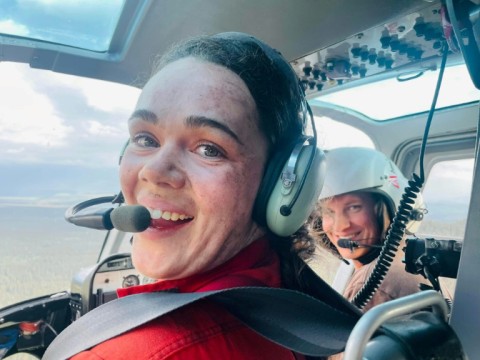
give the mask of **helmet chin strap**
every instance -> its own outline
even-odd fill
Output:
[[[370,263],[378,257],[381,251],[381,248],[371,248],[369,252],[362,256],[356,259],[354,259],[355,261],[359,261],[362,265],[366,265]],[[348,265],[350,264],[350,261],[354,261],[352,260],[348,260],[342,257],[341,260]]]
[[[359,261],[362,265],[366,265],[370,263],[378,257],[381,251],[381,248],[371,248],[369,252],[368,252],[364,255],[356,259],[355,260]]]

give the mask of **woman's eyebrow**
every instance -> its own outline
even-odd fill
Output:
[[[207,117],[201,116],[195,116],[193,115],[186,118],[185,122],[188,127],[209,127],[220,130],[227,134],[237,142],[242,145],[244,145],[242,141],[238,137],[228,126],[216,120]]]
[[[157,124],[158,123],[158,119],[156,115],[151,111],[143,109],[136,109],[129,118],[129,121],[135,119],[141,119],[141,120],[149,122],[153,124]]]
[[[193,115],[186,118],[185,121],[186,126],[192,128],[209,127],[220,130],[228,135],[241,145],[245,145],[243,143],[235,133],[234,131],[224,124],[216,120],[203,116],[197,116]],[[128,120],[139,119],[153,124],[157,124],[159,120],[155,114],[151,111],[144,109],[136,109],[132,114]]]

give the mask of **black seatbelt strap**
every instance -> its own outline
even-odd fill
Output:
[[[293,351],[310,356],[328,356],[343,350],[349,335],[360,315],[354,311],[343,310],[329,305],[318,299],[294,290],[259,287],[239,287],[215,291],[192,293],[172,293],[168,292],[135,294],[111,301],[92,310],[74,322],[57,336],[45,352],[42,360],[56,360],[67,359],[104,341],[119,335],[170,312],[202,299],[209,299],[219,303],[253,330],[270,340]]]

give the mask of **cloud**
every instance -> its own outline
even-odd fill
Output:
[[[77,85],[83,92],[86,97],[88,105],[99,110],[108,112],[117,111],[125,112],[129,114],[133,111],[140,92],[140,89],[125,85],[89,79],[82,79]]]
[[[19,147],[17,148],[9,148],[4,151],[8,154],[16,155],[14,154],[20,154],[24,152],[25,151],[25,147]]]
[[[121,14],[124,4],[124,0],[111,0],[107,1],[89,0],[11,0],[9,1],[0,1],[0,19],[7,23],[3,26],[16,35],[22,35],[37,39],[89,49],[96,51],[107,51],[116,27],[116,22]],[[28,28],[21,28],[19,24],[27,24]]]
[[[33,81],[38,89],[44,89],[57,94],[64,101],[67,94],[71,96],[74,91],[77,98],[81,99],[82,105],[100,112],[116,112],[129,113],[133,111],[140,92],[138,88],[122,84],[106,81],[63,74],[49,72],[49,73],[40,72],[34,77]],[[55,89],[63,89],[61,92],[55,91]],[[66,94],[62,91],[68,89],[69,90]]]
[[[36,3],[42,4],[42,6],[60,5],[65,4],[65,1],[63,0],[35,0]],[[31,5],[31,0],[19,0],[19,4],[23,5],[21,6],[26,6]],[[83,0],[69,0],[68,3],[70,5],[75,3],[79,3]]]
[[[438,176],[441,174],[442,177],[446,179],[455,179],[465,183],[471,185],[472,181],[473,171],[473,159],[466,159],[462,160],[456,160],[445,162],[441,162],[434,165],[430,173]]]
[[[11,19],[7,19],[5,20],[1,20],[0,23],[0,33],[10,34],[14,35],[23,36],[29,36],[30,32],[27,26],[18,23]]]
[[[48,207],[50,208],[55,207],[59,207],[64,208],[72,205],[72,197],[62,196],[50,196],[45,198],[39,197],[35,197],[31,196],[27,197],[0,197],[0,207],[8,207],[12,206],[21,207]]]
[[[67,208],[86,199],[91,199],[106,195],[104,194],[92,194],[94,193],[80,195],[74,194],[62,193],[64,194],[56,194],[49,196],[11,197],[4,197],[0,196],[0,207],[30,207],[53,208]]]
[[[3,145],[0,149],[0,161],[8,162],[72,164],[82,166],[116,166],[119,152],[128,135],[127,120],[136,103],[140,90],[129,86],[78,77],[30,68],[26,64],[8,63],[0,63],[0,91],[3,97],[0,112],[0,139]]]
[[[104,125],[97,121],[91,120],[87,123],[88,132],[92,135],[97,135],[116,136],[121,135],[124,133],[117,127],[110,126],[108,125]]]
[[[66,125],[63,120],[54,113],[54,109],[48,95],[35,92],[19,67],[11,63],[6,63],[1,65],[2,75],[2,82],[0,82],[0,91],[2,95],[2,107],[0,107],[0,140],[7,141],[13,144],[33,144],[54,147],[64,144],[67,135],[72,131],[71,127]]]

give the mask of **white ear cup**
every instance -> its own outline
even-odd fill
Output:
[[[326,157],[322,150],[313,145],[303,146],[296,164],[295,169],[296,180],[294,184],[291,188],[286,188],[281,178],[278,179],[268,201],[266,211],[266,220],[268,228],[275,234],[283,237],[291,235],[300,228],[312,212],[323,186],[326,168]],[[281,210],[282,206],[289,206],[298,191],[300,191],[298,198],[291,209],[291,213],[287,216],[282,215]],[[308,166],[312,152],[315,152],[310,168]],[[302,186],[301,181],[305,174],[307,172],[305,181]],[[285,164],[284,171],[287,167],[287,164]]]

